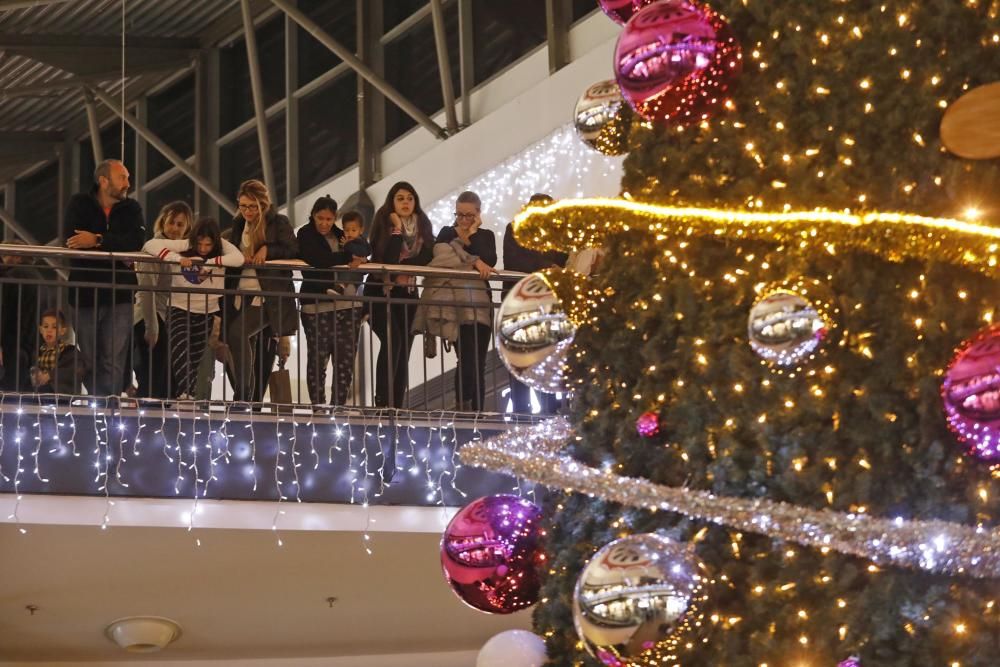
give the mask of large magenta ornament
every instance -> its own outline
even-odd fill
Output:
[[[839,663],[838,662],[838,667],[861,667],[860,659],[853,656]]]
[[[662,121],[670,120],[680,124],[698,122],[707,118],[725,102],[725,94],[742,70],[742,55],[740,45],[726,22],[709,8],[684,0],[661,0],[643,8],[629,20],[616,45],[614,66],[616,77],[624,97],[637,112],[647,120]]]
[[[446,579],[463,602],[480,611],[497,614],[508,614],[530,607],[538,600],[541,570],[545,565],[546,557],[539,544],[542,533],[540,523],[541,509],[533,503],[513,495],[494,495],[474,500],[456,514],[446,528],[441,545],[441,561]]]
[[[986,461],[1000,461],[1000,324],[981,331],[961,345],[947,369],[941,390],[948,426],[960,440],[968,445],[973,456]]]
[[[598,4],[601,9],[606,15],[617,23],[624,24],[637,12],[642,8],[655,0],[598,0]]]

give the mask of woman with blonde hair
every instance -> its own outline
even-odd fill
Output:
[[[169,329],[166,325],[172,278],[172,266],[166,263],[142,262],[136,264],[137,280],[140,287],[154,288],[158,291],[139,291],[134,308],[134,337],[133,366],[138,384],[137,393],[138,397],[167,398],[171,395],[170,386]],[[154,224],[154,240],[178,240],[186,238],[192,226],[194,212],[185,201],[174,201],[163,206]],[[131,371],[128,371],[127,387],[131,385]]]
[[[246,261],[245,267],[227,270],[226,289],[238,289],[240,294],[227,296],[226,311],[223,333],[231,355],[228,361],[236,401],[253,401],[262,394],[261,387],[271,368],[254,368],[262,359],[255,359],[259,335],[277,338],[293,335],[298,331],[298,317],[291,269],[263,269],[266,261],[295,259],[298,255],[298,244],[292,227],[287,217],[277,213],[264,182],[253,179],[242,182],[238,194],[238,212],[225,236],[240,249]],[[288,294],[287,298],[273,293]]]

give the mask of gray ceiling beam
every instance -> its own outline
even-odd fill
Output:
[[[75,76],[41,84],[0,89],[0,96],[9,98],[22,97],[46,97],[57,94],[67,89],[79,88],[83,85],[91,85],[106,82],[115,81],[121,77],[120,71]],[[169,74],[191,68],[193,64],[191,60],[182,63],[178,62],[155,64],[142,69],[129,68],[129,84],[136,75],[147,74],[165,73]]]
[[[25,50],[57,48],[58,49],[111,49],[120,53],[121,45],[121,35],[96,36],[92,35],[66,35],[38,33],[25,34],[19,33],[0,33],[0,49],[9,49],[21,52]],[[167,38],[126,35],[126,52],[147,50],[194,51],[201,49],[201,41],[196,38],[173,37]]]
[[[433,27],[439,71],[442,88],[442,94],[446,116],[447,129],[451,135],[458,131],[457,115],[455,108],[455,96],[451,73],[450,61],[447,46],[446,28],[442,0],[430,0]]]
[[[64,133],[60,132],[40,131],[8,131],[0,130],[0,144],[7,145],[14,143],[37,144],[56,144],[61,143],[64,139]]]
[[[263,177],[265,184],[271,192],[277,193],[278,185],[275,180],[271,156],[262,78],[252,11],[249,0],[240,0],[245,37],[245,47],[250,77],[251,89]]]
[[[54,4],[69,1],[67,0],[0,0],[0,11],[30,8],[43,5]]]

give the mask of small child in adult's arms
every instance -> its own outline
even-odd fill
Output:
[[[77,395],[82,393],[82,378],[84,370],[77,346],[65,342],[68,331],[68,327],[64,316],[59,310],[47,310],[40,317],[39,331],[42,341],[37,353],[35,365],[31,368],[31,381],[37,393],[53,393]]]
[[[360,213],[352,210],[342,215],[341,224],[343,230],[342,245],[343,250],[355,257],[367,259],[372,253],[372,248],[369,242],[363,235],[363,219]],[[331,291],[338,294],[344,294],[348,291],[346,283],[337,283]]]

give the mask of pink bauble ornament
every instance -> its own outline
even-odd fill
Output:
[[[633,15],[645,6],[653,2],[655,0],[598,0],[598,4],[600,8],[606,15],[617,23],[624,25]]]
[[[663,122],[668,120],[681,124],[700,122],[725,103],[725,94],[742,70],[742,55],[740,46],[725,20],[708,8],[686,0],[661,0],[644,8],[629,20],[616,45],[614,67],[617,81],[626,100],[644,119]]]
[[[643,437],[654,437],[659,431],[659,417],[656,412],[648,411],[639,416],[636,422],[636,429],[639,435]]]
[[[968,445],[973,456],[986,461],[1000,460],[1000,353],[1000,325],[995,325],[981,331],[961,345],[946,371],[941,391],[948,426],[959,439]]]
[[[545,566],[546,557],[540,546],[541,528],[540,524],[541,510],[537,505],[513,495],[495,495],[474,500],[456,514],[447,527],[442,539],[440,551],[445,578],[462,601],[480,611],[498,614],[512,613],[533,605],[538,599],[541,569]]]
[[[838,667],[861,667],[861,663],[859,658],[851,656],[852,657],[838,663]]]

